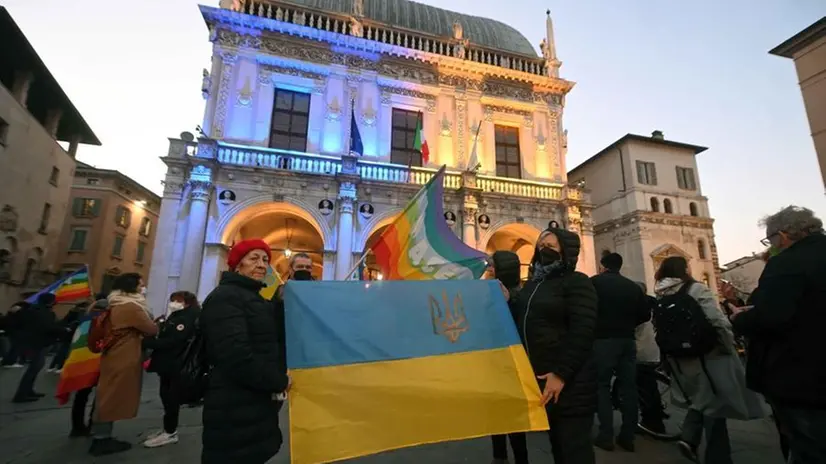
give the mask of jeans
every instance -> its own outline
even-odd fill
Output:
[[[164,410],[163,424],[165,432],[171,434],[176,432],[179,421],[180,403],[179,396],[180,378],[176,375],[160,374],[160,395]]]
[[[781,433],[787,437],[789,446],[789,464],[821,464],[826,462],[826,410],[802,409],[774,405],[774,410],[781,428]]]
[[[525,433],[512,433],[507,435],[496,435],[491,437],[493,445],[493,458],[499,460],[507,460],[508,456],[507,449],[507,440],[510,439],[511,446],[514,457],[515,464],[528,464],[528,453]]]
[[[20,380],[15,396],[15,398],[22,398],[35,394],[34,385],[38,375],[45,365],[45,358],[46,348],[33,349],[32,358],[26,370]]]
[[[687,443],[696,449],[700,444],[704,431],[706,440],[706,445],[705,456],[703,462],[707,464],[732,464],[730,440],[727,428],[727,423],[725,418],[713,418],[705,416],[699,411],[693,409],[689,409],[682,426],[682,433],[681,440]]]
[[[634,339],[599,339],[594,341],[594,350],[598,375],[598,406],[599,434],[600,438],[613,440],[613,405],[611,395],[611,380],[616,372],[621,404],[622,424],[619,437],[624,440],[633,441],[638,421],[638,397],[636,381],[636,343]]]

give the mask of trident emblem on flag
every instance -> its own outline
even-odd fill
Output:
[[[444,310],[438,300],[431,295],[429,301],[434,334],[445,336],[452,343],[456,343],[461,335],[469,329],[463,302],[459,292],[453,300],[453,305],[451,305],[446,291],[443,291],[442,298],[444,305]]]

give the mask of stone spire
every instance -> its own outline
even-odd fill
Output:
[[[546,10],[546,37],[542,42],[541,47],[543,56],[545,59],[548,76],[559,77],[559,68],[562,63],[558,60],[556,52],[552,18],[551,17],[550,10]]]

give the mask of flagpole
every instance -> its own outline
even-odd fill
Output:
[[[348,281],[352,276],[357,270],[361,264],[365,261],[367,256],[369,252],[369,250],[363,252],[361,257],[355,265],[351,270],[345,277],[343,280]]]
[[[481,121],[479,121],[474,139],[474,144],[471,152],[475,154],[478,141],[478,137],[481,127]],[[465,167],[467,172],[474,172],[477,168],[481,166],[481,164],[478,159],[478,154],[477,156],[476,165],[472,167],[468,164],[469,165]]]

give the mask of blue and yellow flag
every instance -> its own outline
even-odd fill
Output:
[[[325,282],[288,282],[285,289],[288,368],[294,384],[290,393],[290,437],[291,461],[295,464],[329,462],[422,444],[523,431],[548,430],[548,424],[535,377],[497,281],[461,280],[433,280],[429,281]]]

